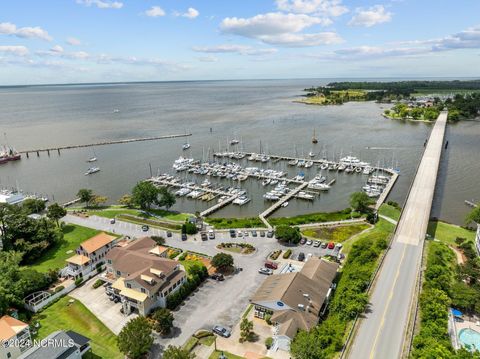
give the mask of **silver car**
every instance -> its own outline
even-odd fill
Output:
[[[263,268],[260,268],[258,272],[261,274],[270,275],[274,274],[273,273],[273,271],[271,269],[262,267]]]
[[[231,333],[231,330],[221,325],[215,325],[212,329],[213,332],[225,338],[226,338],[230,337]]]

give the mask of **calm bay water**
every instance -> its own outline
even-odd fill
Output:
[[[192,146],[187,154],[199,159],[210,150],[226,149],[227,138],[242,138],[245,151],[258,151],[260,146],[272,154],[289,155],[307,153],[312,149],[311,141],[312,129],[316,129],[319,141],[312,150],[319,154],[326,150],[328,157],[352,154],[372,163],[399,165],[401,175],[389,199],[403,202],[431,126],[421,123],[408,123],[386,120],[380,115],[385,106],[373,103],[350,103],[342,106],[320,107],[293,103],[292,99],[300,94],[303,88],[328,82],[320,80],[277,80],[273,81],[234,81],[26,87],[0,89],[0,131],[7,134],[6,141],[19,150],[96,142],[100,141],[190,132],[194,135],[188,139]],[[149,177],[149,163],[155,172],[169,172],[173,161],[184,153],[181,148],[184,138],[106,146],[63,151],[59,157],[56,153],[36,155],[0,167],[0,187],[18,187],[25,191],[43,193],[60,202],[72,199],[79,188],[87,187],[115,201],[134,186],[136,182]],[[480,122],[471,121],[448,126],[447,137],[450,144],[443,157],[432,215],[460,224],[469,208],[464,205],[464,199],[480,200],[478,156],[480,152]],[[365,177],[358,175],[338,175],[337,182],[328,194],[323,194],[313,204],[298,200],[292,201],[288,207],[280,209],[275,216],[346,208],[350,192],[361,189]],[[267,190],[254,180],[243,183],[253,200],[243,207],[229,206],[217,212],[217,216],[255,216],[269,205],[260,197]],[[179,199],[174,209],[191,212],[207,208],[211,203]],[[84,161],[95,154],[102,171],[92,176],[83,176],[89,165]],[[287,168],[279,163],[276,167]]]

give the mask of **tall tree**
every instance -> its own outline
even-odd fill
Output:
[[[164,207],[168,210],[176,203],[176,197],[165,187],[163,187],[159,189],[159,191],[160,197],[157,203],[159,206]]]
[[[153,329],[162,335],[168,335],[173,327],[174,316],[168,309],[164,308],[159,308],[154,311],[151,317],[154,320]]]
[[[478,206],[471,210],[469,214],[467,215],[466,220],[465,219],[467,225],[473,222],[480,224],[480,205],[478,205]]]
[[[118,201],[119,204],[127,207],[131,207],[132,205],[132,196],[130,194],[126,194],[122,196]]]
[[[245,341],[250,341],[252,337],[253,333],[253,322],[248,320],[245,316],[245,318],[243,318],[240,324],[240,336],[239,340],[241,343]]]
[[[220,271],[226,271],[232,268],[234,263],[234,259],[233,258],[230,254],[224,253],[217,253],[212,259],[211,263],[213,267]]]
[[[27,214],[40,213],[45,210],[45,201],[41,199],[31,198],[26,198],[22,203],[22,207],[25,211]]]
[[[98,206],[102,205],[108,201],[108,197],[104,196],[96,195],[94,195],[91,201],[91,204],[94,206]]]
[[[163,359],[195,359],[196,357],[195,353],[191,353],[187,350],[180,347],[172,346],[168,346],[168,348],[164,351],[163,355]]]
[[[151,330],[152,330],[149,322],[145,317],[139,316],[129,321],[122,329],[117,338],[117,342],[119,350],[131,359],[135,359],[140,358],[146,354],[150,349],[154,341]]]
[[[80,198],[80,201],[85,204],[86,207],[88,207],[94,197],[94,194],[92,190],[90,189],[80,189],[77,194],[77,197]]]
[[[136,184],[132,191],[132,201],[135,205],[140,207],[141,209],[146,210],[150,209],[153,204],[157,203],[159,191],[157,187],[150,182],[144,181]]]
[[[0,252],[0,316],[4,315],[7,309],[12,305],[21,306],[24,292],[23,283],[20,279],[19,270],[19,264],[21,259],[21,255],[12,251],[7,252]]]
[[[48,207],[47,212],[47,217],[55,221],[57,225],[58,227],[59,225],[59,220],[64,217],[67,213],[66,209],[61,206],[57,203],[54,203]]]
[[[372,201],[365,192],[355,192],[351,194],[350,199],[350,205],[355,211],[362,212],[367,212],[369,209],[369,205],[372,204]]]

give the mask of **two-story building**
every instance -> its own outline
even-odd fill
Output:
[[[29,329],[29,325],[19,320],[7,315],[0,318],[0,359],[16,359],[24,352],[28,350],[31,338]]]
[[[95,273],[97,265],[105,263],[105,255],[114,247],[117,237],[107,234],[102,232],[83,242],[81,244],[76,250],[76,254],[66,260],[67,266],[64,273],[68,276],[76,279],[82,277],[88,277]]]
[[[291,341],[300,329],[308,331],[318,324],[320,315],[325,311],[332,293],[332,284],[337,272],[338,264],[314,257],[306,261],[300,272],[293,272],[271,275],[265,280],[250,301],[254,306],[254,316],[263,319],[269,315],[274,326],[273,336],[274,341],[273,348],[289,351]]]
[[[114,247],[106,256],[107,264],[107,275],[116,279],[111,286],[113,294],[119,296],[122,302],[124,314],[135,312],[145,316],[158,307],[166,307],[166,297],[180,288],[186,282],[186,274],[183,267],[178,262],[165,258],[166,248],[157,245],[155,241],[148,236],[134,241],[125,246]]]

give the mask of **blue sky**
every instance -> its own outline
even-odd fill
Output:
[[[223,79],[353,77],[475,77],[480,75],[480,2],[469,0],[444,1],[422,0],[358,1],[344,0],[46,0],[5,0],[0,3],[0,85],[48,83]]]

